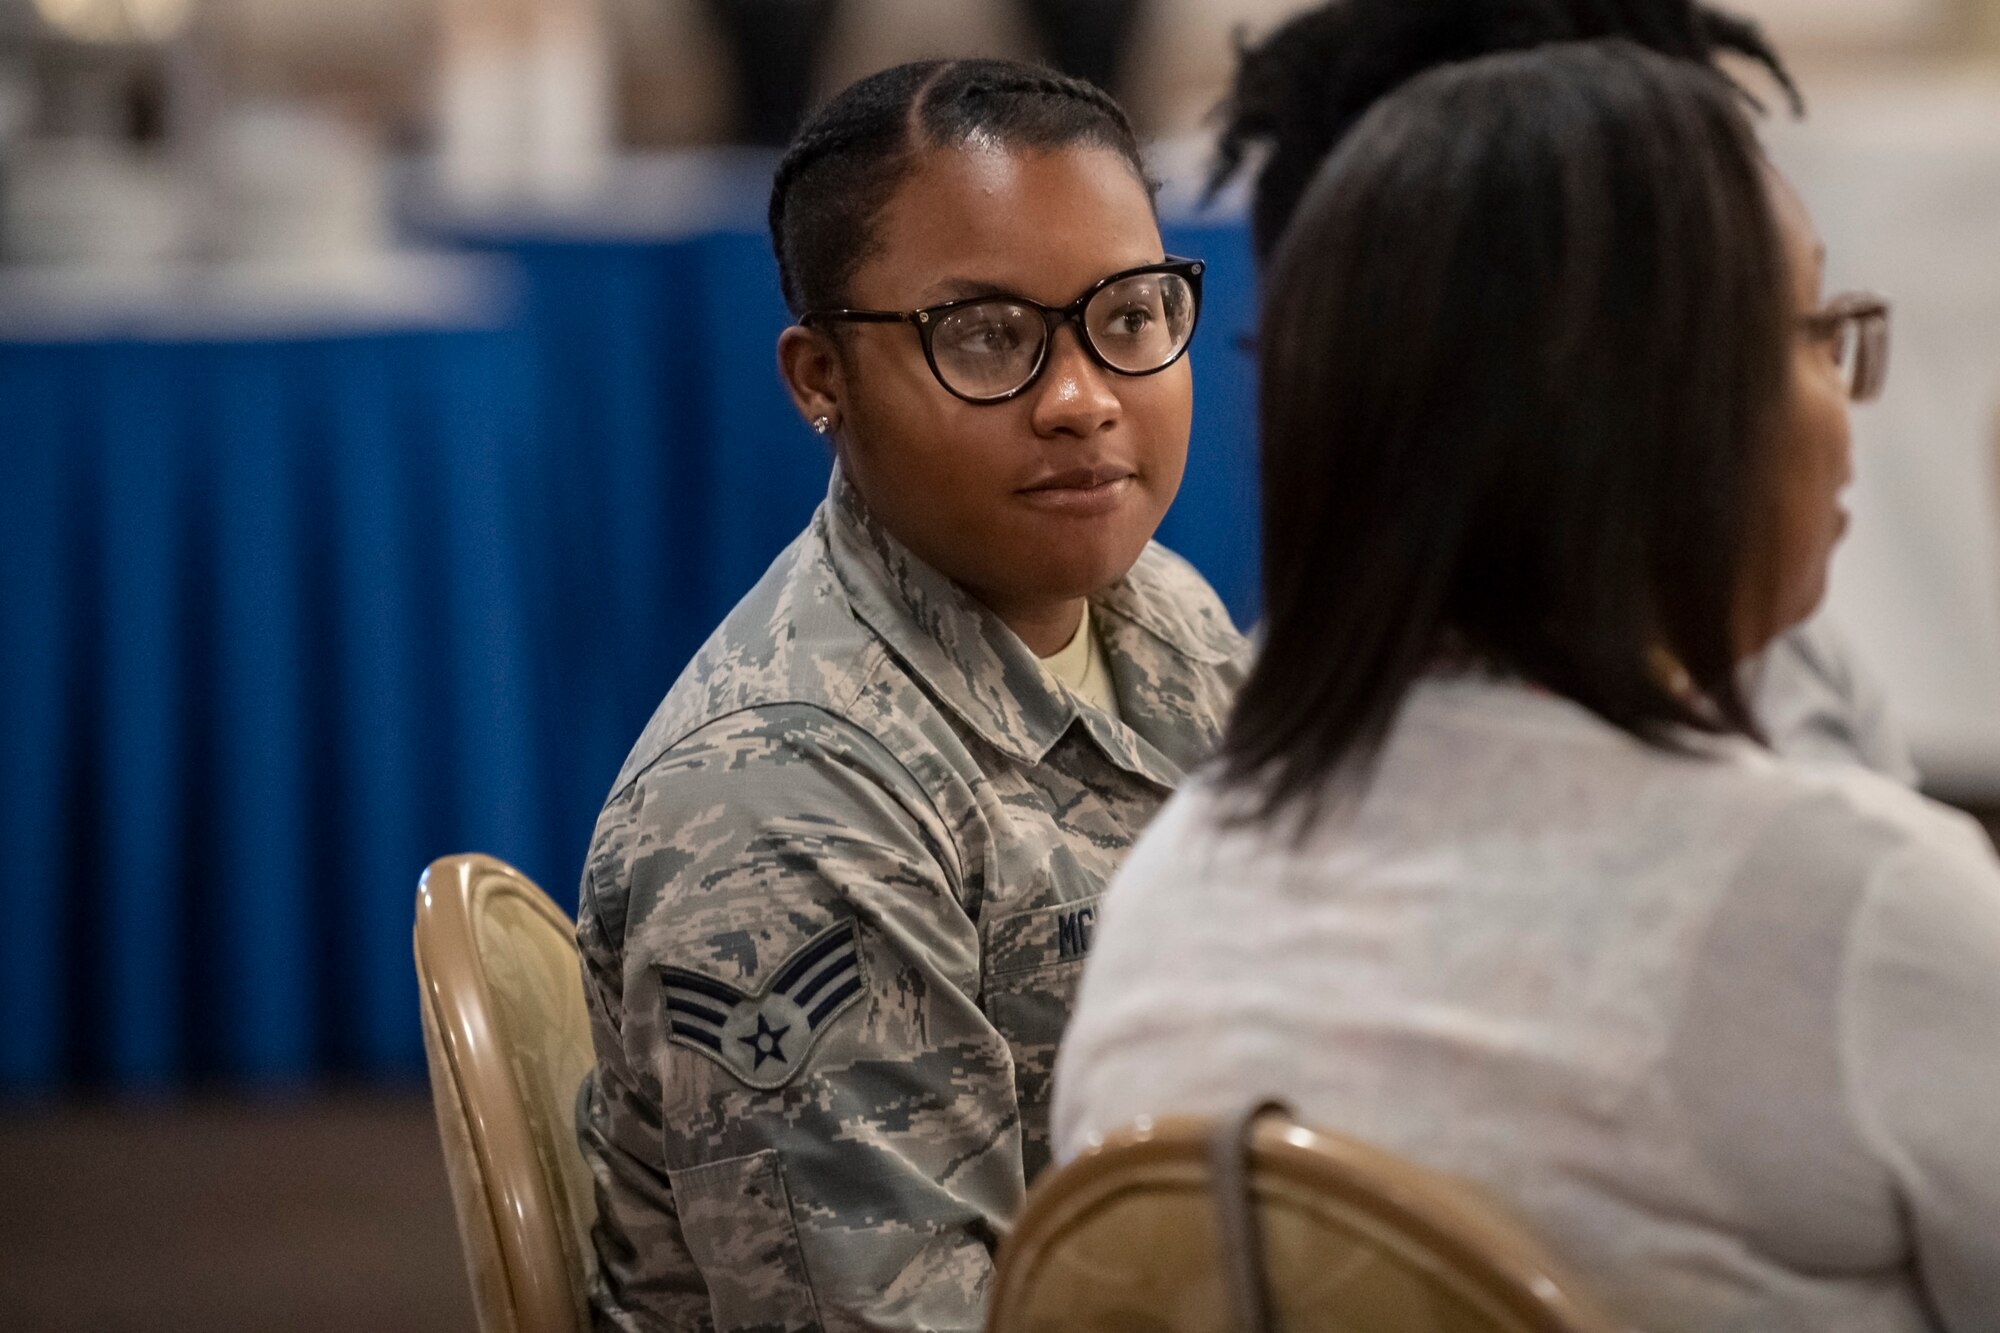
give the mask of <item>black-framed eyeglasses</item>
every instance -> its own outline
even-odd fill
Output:
[[[1869,293],[1848,293],[1833,297],[1819,310],[1801,317],[1801,323],[1809,336],[1830,346],[1836,365],[1842,370],[1850,400],[1865,403],[1878,396],[1885,382],[1888,365],[1890,305],[1884,297]]]
[[[1101,279],[1066,307],[1052,308],[1024,297],[1002,294],[971,297],[908,311],[841,309],[808,312],[800,320],[807,327],[833,322],[908,323],[918,330],[926,360],[939,383],[954,396],[974,404],[998,403],[1014,398],[1032,386],[1045,368],[1055,332],[1065,323],[1075,322],[1085,351],[1104,369],[1125,376],[1151,375],[1167,369],[1186,352],[1198,321],[1204,261],[1170,256],[1162,262],[1124,270]]]

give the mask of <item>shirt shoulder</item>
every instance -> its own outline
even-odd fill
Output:
[[[664,748],[616,790],[599,814],[587,862],[588,883],[601,911],[608,897],[627,899],[618,914],[647,915],[667,886],[703,869],[740,880],[753,903],[764,875],[782,875],[788,857],[807,846],[852,859],[876,843],[917,850],[955,883],[959,866],[957,847],[929,792],[897,755],[865,728],[821,706],[796,701],[748,706],[709,720]]]
[[[1801,855],[1811,852],[1814,860],[1845,865],[1850,875],[1868,877],[1884,858],[1899,856],[1909,849],[1935,849],[1939,854],[1982,862],[1992,860],[1992,843],[1972,817],[1919,793],[1890,775],[1853,764],[1827,764],[1762,753],[1738,766],[1737,783],[1770,806],[1771,816],[1760,841],[1768,852],[1774,840],[1794,844]]]
[[[1918,775],[1884,688],[1829,617],[1824,613],[1779,636],[1752,670],[1755,707],[1776,751],[1791,758],[1808,761],[1859,764],[1913,787]]]
[[[1247,668],[1250,648],[1217,593],[1193,565],[1158,542],[1150,542],[1126,577],[1095,601],[1100,608],[1113,616],[1140,626],[1167,649],[1206,664],[1230,664]]]
[[[612,787],[613,797],[686,737],[721,718],[757,709],[794,703],[844,718],[888,660],[882,642],[856,615],[828,557],[819,518],[793,541],[701,646],[661,702],[629,754]]]

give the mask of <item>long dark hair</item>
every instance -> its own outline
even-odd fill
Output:
[[[1252,203],[1252,247],[1260,260],[1270,254],[1319,165],[1373,103],[1401,84],[1439,65],[1554,42],[1624,38],[1669,56],[1708,66],[1720,52],[1734,53],[1763,66],[1779,85],[1796,114],[1803,103],[1785,65],[1754,22],[1689,0],[1328,0],[1291,18],[1257,43],[1243,46],[1230,95],[1220,110],[1223,127],[1211,193],[1253,161],[1258,164]]]
[[[1312,183],[1270,266],[1261,332],[1265,643],[1222,743],[1222,779],[1256,794],[1262,816],[1294,804],[1309,810],[1369,764],[1414,682],[1450,661],[1517,675],[1579,703],[1642,741],[1669,746],[1693,732],[1759,734],[1737,679],[1739,615],[1763,574],[1750,536],[1774,494],[1768,454],[1787,366],[1790,322],[1786,274],[1762,157],[1730,87],[1715,71],[1618,42],[1544,46],[1432,71],[1371,109]]]

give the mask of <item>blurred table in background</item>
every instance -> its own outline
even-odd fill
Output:
[[[533,723],[539,668],[521,535],[526,526],[525,349],[502,271],[488,260],[410,257],[319,276],[214,268],[63,278],[0,270],[0,737],[0,1092],[89,1084],[145,1089],[197,1079],[282,1083],[321,1073],[408,1073],[422,1066],[408,939],[416,871],[441,849],[483,845],[552,868],[550,796]]]

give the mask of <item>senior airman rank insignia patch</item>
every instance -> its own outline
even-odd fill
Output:
[[[770,1090],[787,1084],[803,1067],[809,1050],[836,1016],[860,997],[863,989],[855,924],[850,921],[820,934],[791,954],[759,992],[750,996],[717,979],[678,967],[661,967],[670,1040],[715,1059],[747,1086]]]

